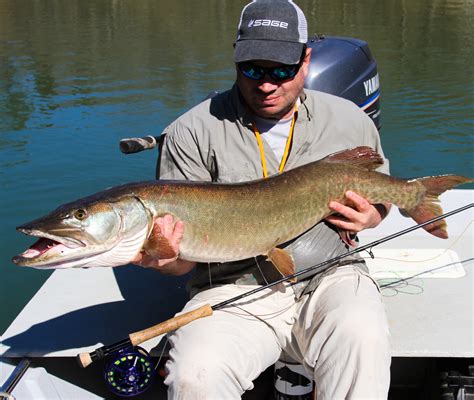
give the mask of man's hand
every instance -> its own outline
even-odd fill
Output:
[[[190,271],[195,265],[196,263],[178,259],[179,253],[179,246],[184,234],[184,223],[181,221],[174,222],[173,216],[167,215],[156,219],[150,236],[149,241],[156,241],[166,239],[170,248],[175,252],[173,257],[164,259],[156,258],[144,251],[140,252],[131,263],[144,267],[154,268],[159,270],[164,273],[176,275],[181,275]]]
[[[365,229],[373,228],[379,225],[388,212],[390,205],[386,204],[381,204],[371,205],[366,199],[351,191],[347,191],[345,196],[350,202],[352,206],[346,206],[340,203],[333,201],[329,202],[329,208],[338,214],[329,216],[325,220],[342,230],[341,236],[345,242],[353,246],[357,244],[350,236],[355,234]]]

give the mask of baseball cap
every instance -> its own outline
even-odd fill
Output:
[[[254,0],[242,9],[234,52],[234,61],[238,63],[253,60],[264,60],[273,61],[285,64],[297,64],[300,60],[303,49],[308,39],[306,19],[301,9],[291,0]]]

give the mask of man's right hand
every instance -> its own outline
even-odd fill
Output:
[[[174,257],[163,259],[153,257],[143,250],[130,262],[143,267],[154,268],[165,274],[178,275],[182,275],[188,272],[197,264],[194,262],[179,259],[179,246],[184,234],[184,223],[181,221],[174,222],[173,216],[168,214],[163,217],[159,217],[154,221],[154,225],[150,237],[151,239],[161,237],[166,239],[175,254]]]

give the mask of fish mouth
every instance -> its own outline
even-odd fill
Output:
[[[37,230],[18,226],[17,231],[27,235],[37,237],[37,241],[22,253],[12,258],[13,263],[20,266],[35,264],[36,261],[40,262],[50,253],[57,256],[67,257],[68,253],[82,247],[86,247],[85,243],[77,239],[70,237],[55,235],[49,232],[44,232]]]

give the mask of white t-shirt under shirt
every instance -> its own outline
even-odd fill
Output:
[[[266,141],[272,149],[276,156],[278,160],[282,159],[291,127],[293,116],[289,117],[291,118],[279,120],[271,119],[266,119],[258,117],[255,117],[255,123],[261,135]]]

